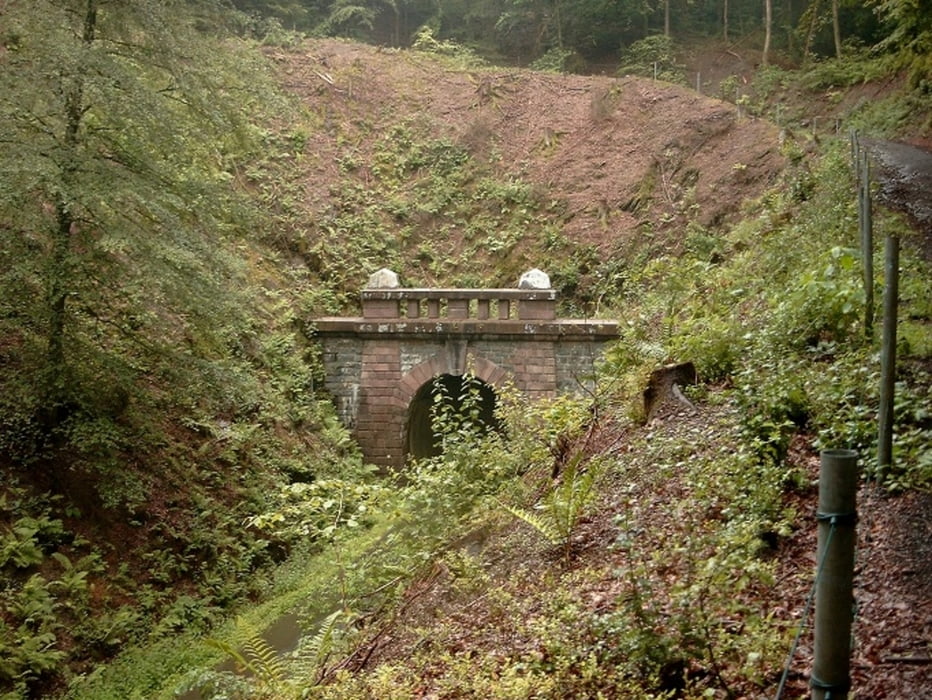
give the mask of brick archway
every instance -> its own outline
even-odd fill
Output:
[[[403,375],[398,386],[397,399],[407,406],[422,387],[436,377],[446,374],[461,376],[468,371],[485,383],[495,388],[503,387],[506,382],[513,381],[513,375],[489,360],[472,353],[468,353],[466,361],[461,364],[455,362],[451,363],[449,353],[438,353],[414,367]]]
[[[617,338],[617,322],[557,319],[555,292],[551,289],[407,289],[394,287],[366,289],[362,293],[363,317],[315,319],[313,323],[322,345],[326,387],[344,424],[352,430],[368,462],[387,467],[402,467],[405,459],[406,425],[411,403],[422,387],[440,375],[462,376],[467,370],[495,390],[510,384],[531,399],[578,391],[591,374],[599,346]]]
[[[500,389],[513,380],[511,375],[491,361],[467,351],[464,344],[461,348],[448,348],[414,367],[400,379],[396,399],[406,406],[402,428],[403,458],[429,456],[440,452],[425,445],[430,442],[430,427],[429,410],[421,403],[433,394],[432,388],[435,381],[445,378],[462,377],[469,373],[481,382],[483,414],[482,421],[493,427],[494,418],[491,414],[495,407]]]

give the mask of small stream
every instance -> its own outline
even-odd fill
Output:
[[[262,637],[270,647],[278,651],[279,655],[283,655],[295,649],[305,632],[299,623],[298,615],[294,613],[289,613],[280,617],[261,633]],[[229,658],[215,666],[211,669],[218,672],[237,673],[236,663],[233,658]],[[175,696],[179,700],[203,700],[201,693],[196,690],[192,690]]]

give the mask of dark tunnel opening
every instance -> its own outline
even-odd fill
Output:
[[[422,385],[409,404],[405,441],[405,450],[408,457],[418,459],[436,456],[442,453],[442,436],[436,434],[434,424],[435,406],[445,400],[451,412],[458,418],[467,419],[465,414],[471,404],[476,410],[476,422],[482,432],[501,431],[501,426],[495,415],[497,397],[492,386],[473,377],[443,374]]]

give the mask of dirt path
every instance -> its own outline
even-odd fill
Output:
[[[871,140],[864,142],[878,167],[878,178],[880,182],[879,200],[883,205],[908,215],[921,235],[921,249],[926,260],[932,260],[932,153],[911,145],[896,142]]]

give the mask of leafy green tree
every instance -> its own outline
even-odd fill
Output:
[[[236,83],[218,65],[230,52],[217,50],[217,38],[204,30],[223,17],[212,3],[149,0],[9,0],[0,7],[0,327],[0,382],[6,398],[0,404],[0,451],[29,453],[28,440],[37,447],[75,439],[76,420],[117,417],[126,409],[135,385],[159,370],[176,371],[230,342],[223,335],[231,320],[241,316],[235,295],[221,293],[240,272],[224,245],[247,214],[232,191],[236,160],[251,148],[248,123],[243,114],[255,70],[244,57]]]
[[[533,57],[541,56],[549,48],[564,49],[564,0],[506,0],[496,24],[496,28],[503,37],[507,37],[510,43]]]
[[[290,29],[304,28],[308,26],[309,20],[313,18],[319,10],[320,3],[303,0],[232,0],[232,5],[239,10],[250,15],[273,17],[277,19]]]
[[[346,36],[398,46],[408,46],[415,30],[436,15],[439,7],[438,0],[335,0],[330,6],[328,15],[318,28],[321,33]]]
[[[563,14],[564,20],[564,44],[585,56],[598,57],[616,53],[620,46],[626,46],[646,36],[646,24],[653,11],[653,3],[649,0],[634,0],[629,2],[619,3],[608,0],[577,0],[567,3]]]
[[[893,49],[899,53],[901,63],[910,70],[910,82],[915,87],[932,84],[932,3],[928,0],[871,0],[878,14],[883,19],[888,37],[880,43],[881,48]]]
[[[365,32],[372,32],[377,12],[376,4],[354,0],[337,0],[331,5],[329,14],[319,28],[323,33],[363,37]]]

